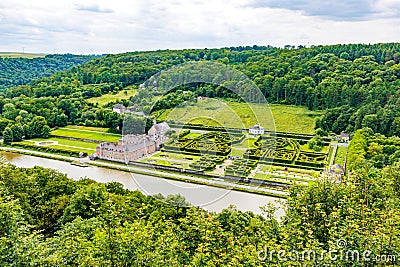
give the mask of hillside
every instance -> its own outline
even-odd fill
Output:
[[[8,89],[0,107],[10,102],[14,105],[19,101],[30,102],[25,110],[45,117],[50,126],[56,126],[57,116],[67,116],[69,123],[92,126],[113,127],[119,124],[107,122],[106,115],[100,111],[96,101],[87,102],[87,99],[123,89],[129,86],[134,89],[154,74],[169,67],[186,62],[205,60],[221,62],[241,71],[253,80],[263,93],[269,103],[285,104],[306,106],[310,110],[322,110],[327,112],[317,122],[317,127],[338,133],[343,131],[352,132],[363,127],[370,127],[376,132],[388,135],[400,135],[399,88],[400,66],[399,62],[400,44],[396,43],[371,45],[341,45],[283,49],[271,47],[236,47],[217,49],[167,50],[118,54],[98,58],[47,78],[33,81],[27,85]],[[133,103],[146,112],[170,108],[183,102],[192,94],[176,94],[160,100],[156,95],[163,94],[146,89],[137,89]],[[195,84],[176,89],[185,91],[190,90],[196,95],[234,99],[238,98],[225,88],[203,84]],[[14,120],[21,108],[16,108],[13,113],[3,117]],[[30,106],[47,102],[44,108],[48,111]],[[126,99],[122,101],[127,105],[130,101]],[[30,100],[19,96],[26,95]],[[69,95],[68,100],[62,95]]]
[[[57,171],[40,167],[18,168],[0,158],[0,266],[295,266],[301,265],[348,266],[399,266],[400,228],[400,83],[399,44],[381,44],[376,45],[345,45],[282,49],[270,47],[244,47],[216,49],[169,51],[136,52],[96,58],[49,77],[35,80],[26,85],[8,88],[0,99],[0,130],[7,140],[47,137],[52,127],[70,124],[105,127],[115,130],[121,128],[124,116],[111,111],[110,107],[117,101],[128,105],[130,96],[134,105],[145,111],[173,116],[170,109],[199,96],[221,99],[244,117],[245,113],[239,98],[222,87],[205,84],[195,84],[182,86],[163,97],[164,92],[155,90],[152,82],[143,88],[140,84],[157,72],[173,65],[190,61],[212,60],[224,63],[245,73],[257,84],[270,103],[281,110],[290,103],[291,117],[282,115],[281,120],[286,120],[288,131],[291,123],[310,129],[310,118],[298,118],[302,114],[324,114],[317,119],[316,126],[333,132],[348,131],[353,133],[348,150],[346,175],[342,176],[324,176],[305,186],[296,182],[289,187],[287,200],[282,203],[286,215],[278,222],[274,216],[275,208],[269,205],[265,206],[263,216],[239,211],[233,206],[217,214],[189,206],[181,196],[146,196],[138,191],[128,191],[118,183],[100,183],[87,179],[73,180]],[[56,129],[53,133],[68,132],[70,136],[77,136],[79,125]],[[96,135],[118,137],[101,130]],[[198,106],[192,105],[192,113],[198,113]],[[81,132],[92,132],[89,127],[83,127]],[[72,144],[64,140],[60,145]],[[93,150],[95,143],[87,148]]]
[[[93,58],[93,56],[82,56],[66,54],[64,55],[54,55],[32,54],[2,53],[0,53],[0,91],[10,87],[26,84],[36,79],[50,76],[56,72],[63,71],[72,67],[83,63]]]

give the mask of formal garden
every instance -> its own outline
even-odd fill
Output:
[[[177,137],[171,139],[163,145],[162,152],[166,158],[179,154],[186,155],[186,165],[188,169],[213,175],[217,174],[227,176],[233,176],[248,179],[262,179],[267,180],[274,176],[278,180],[286,177],[282,172],[286,171],[287,176],[292,176],[294,180],[298,180],[309,181],[313,180],[314,173],[319,173],[324,170],[327,164],[329,151],[329,142],[324,142],[321,151],[318,152],[308,148],[308,143],[311,138],[309,135],[302,135],[290,134],[290,137],[277,137],[273,134],[267,134],[260,136],[253,136],[243,132],[236,131],[230,132],[222,131],[215,131],[191,132],[188,128],[178,133]],[[282,170],[270,172],[271,165],[277,168],[284,168]],[[294,170],[288,173],[288,169]],[[269,165],[269,169],[264,167]],[[191,158],[196,155],[195,159]]]

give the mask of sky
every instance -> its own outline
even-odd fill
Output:
[[[400,37],[400,0],[222,0],[96,0],[75,1],[71,0],[1,0],[0,5],[0,51],[10,52],[96,54],[117,53],[142,50],[224,47],[254,45],[269,45],[281,47],[285,45],[318,45],[333,44],[398,42]]]

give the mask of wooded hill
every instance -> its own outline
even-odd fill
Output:
[[[217,214],[207,212],[199,208],[187,207],[183,198],[178,196],[157,197],[144,196],[141,192],[124,190],[121,184],[115,182],[105,184],[86,179],[75,181],[56,171],[40,167],[30,168],[18,168],[9,164],[0,163],[0,266],[290,266],[323,264],[333,266],[360,266],[399,265],[398,252],[400,245],[400,167],[396,165],[380,168],[376,157],[384,157],[384,143],[400,144],[394,139],[387,139],[359,129],[349,151],[351,176],[339,183],[321,179],[307,187],[293,185],[289,190],[290,194],[286,206],[286,215],[280,223],[274,217],[274,207],[266,205],[264,217],[248,212],[241,212],[232,207]],[[359,251],[359,257],[353,259],[347,256],[346,251]],[[314,251],[316,257],[302,255],[303,251]],[[330,257],[327,251],[332,251],[336,257]],[[284,257],[276,251],[285,251]],[[299,254],[290,254],[294,249]]]
[[[152,198],[135,191],[127,191],[118,183],[101,184],[85,179],[74,181],[53,170],[36,167],[32,169],[18,168],[9,164],[0,163],[0,266],[292,266],[305,265],[358,266],[399,265],[398,250],[400,246],[400,198],[399,137],[387,138],[372,131],[372,126],[376,125],[375,131],[398,135],[399,101],[399,79],[398,44],[346,45],[293,49],[280,49],[269,47],[228,48],[224,49],[141,52],[109,56],[93,60],[70,70],[26,85],[9,89],[0,102],[2,117],[0,125],[27,125],[29,131],[43,128],[44,121],[35,115],[45,116],[48,125],[61,125],[68,122],[86,124],[103,124],[112,128],[119,115],[88,103],[87,98],[143,82],[151,75],[166,67],[192,60],[218,60],[243,71],[256,82],[270,101],[306,105],[311,109],[333,108],[318,122],[322,128],[338,130],[354,130],[359,127],[370,126],[356,132],[349,148],[348,169],[351,175],[339,182],[321,179],[307,187],[293,185],[289,190],[285,216],[280,223],[273,216],[274,209],[266,205],[264,217],[230,208],[218,214],[207,212],[199,208],[181,207],[184,200],[179,197]],[[205,90],[205,95],[225,97],[224,89],[208,86],[201,86],[192,90]],[[304,252],[314,251],[317,258],[300,258]],[[360,259],[348,258],[346,251],[359,253]],[[284,261],[277,252],[285,250]],[[333,258],[328,255],[327,250],[333,252]],[[290,254],[294,250],[300,254]]]
[[[86,62],[95,56],[83,56],[67,54],[61,55],[54,55],[48,55],[41,57],[28,58],[26,57],[0,57],[0,90],[4,90],[9,87],[27,84],[28,83],[36,79],[50,76],[56,72],[63,71],[72,67]]]
[[[167,68],[184,62],[206,60],[221,62],[241,71],[251,78],[260,89],[270,103],[281,103],[307,106],[311,110],[329,110],[317,123],[317,127],[338,133],[342,131],[352,132],[363,127],[371,127],[374,131],[388,135],[400,135],[400,107],[399,103],[400,69],[399,59],[400,47],[398,43],[366,45],[357,44],[292,48],[288,47],[284,49],[269,47],[238,47],[215,49],[169,50],[125,53],[96,58],[86,63],[56,74],[50,77],[36,80],[27,85],[8,89],[0,103],[0,112],[5,104],[21,101],[34,106],[46,102],[46,107],[33,108],[27,107],[28,112],[38,113],[45,108],[44,115],[50,126],[57,125],[56,120],[57,116],[67,116],[67,121],[71,123],[110,127],[115,125],[104,124],[104,114],[100,114],[99,108],[87,103],[84,99],[102,95],[111,91],[120,90],[131,85],[139,85],[156,73]],[[225,97],[234,98],[231,92],[220,86],[202,85],[185,86],[184,90],[193,90],[196,94],[212,97]],[[147,110],[154,104],[149,92],[139,90],[135,101]],[[164,101],[158,108],[168,108],[185,100],[181,93],[182,97],[172,97],[173,101]],[[4,116],[13,121],[13,116]],[[29,99],[19,97],[26,95]]]

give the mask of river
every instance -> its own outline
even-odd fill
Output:
[[[121,183],[127,188],[131,190],[138,190],[147,195],[151,195],[160,193],[165,196],[172,194],[180,194],[190,203],[195,206],[199,206],[209,211],[218,212],[231,205],[235,205],[239,211],[251,211],[257,214],[262,214],[260,207],[269,203],[272,203],[280,208],[276,211],[276,217],[280,218],[284,213],[283,209],[278,201],[283,201],[272,197],[242,192],[219,188],[209,186],[192,184],[145,175],[129,173],[121,171],[92,166],[86,168],[74,166],[67,162],[8,152],[3,153],[9,162],[19,167],[25,167],[30,168],[36,166],[40,166],[55,169],[66,174],[71,178],[76,180],[85,177],[92,179],[99,182],[105,182],[116,181]]]

